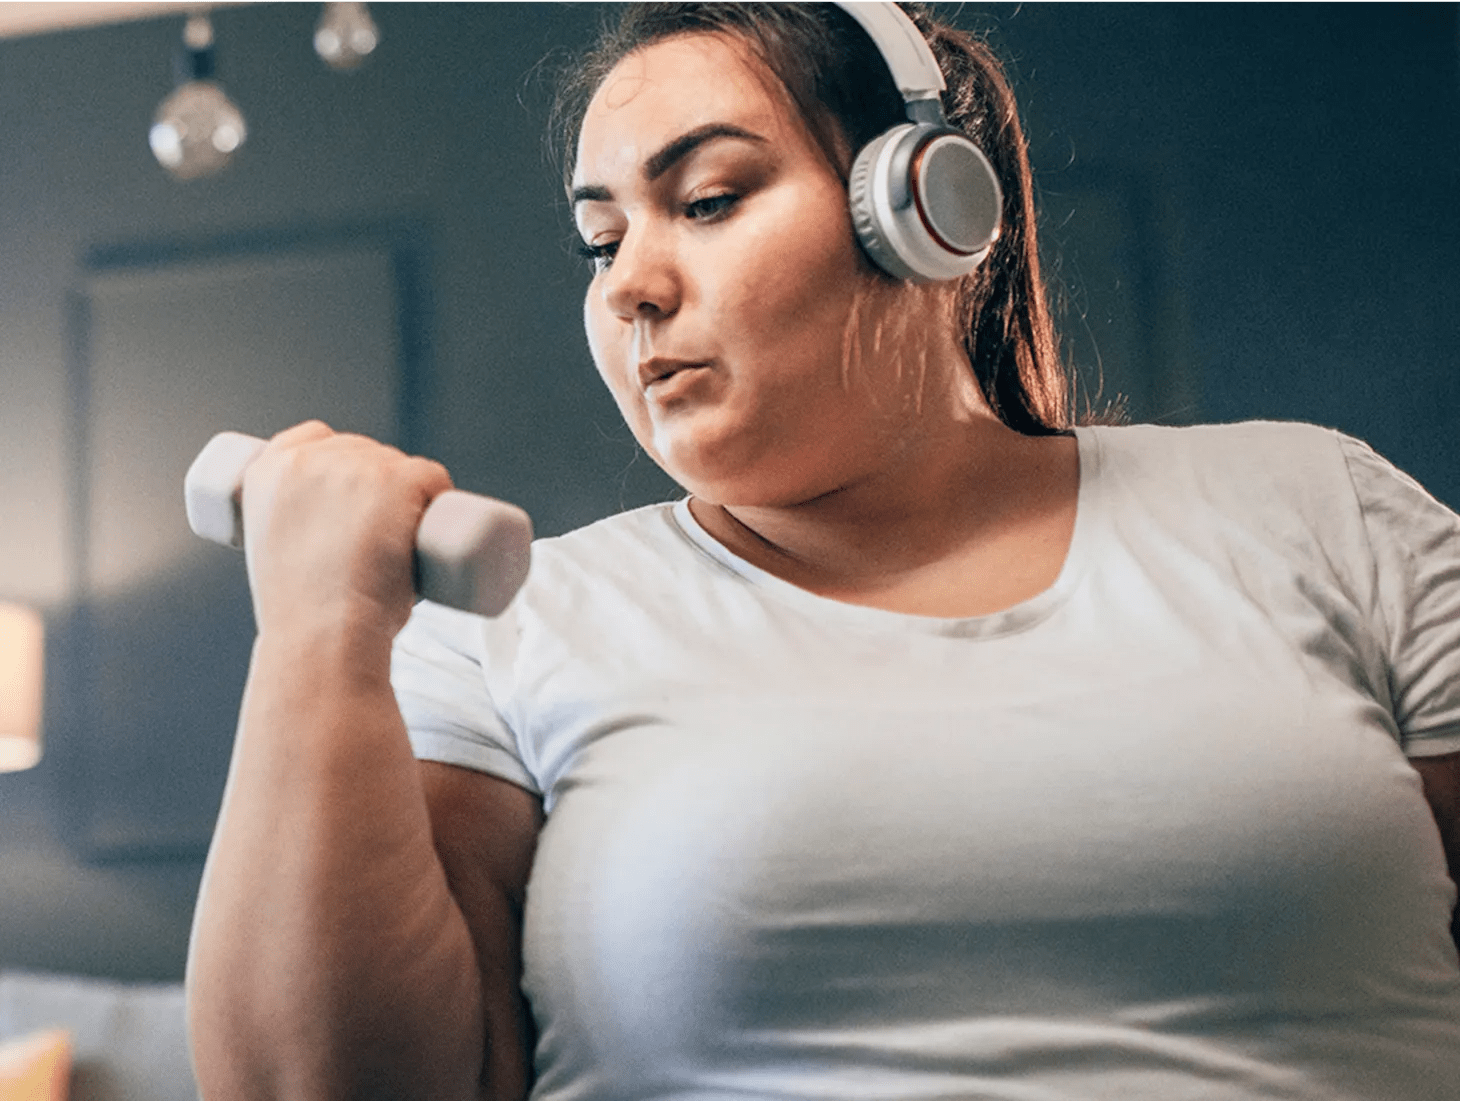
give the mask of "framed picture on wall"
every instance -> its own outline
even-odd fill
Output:
[[[368,226],[249,234],[192,243],[142,242],[89,249],[83,256],[70,310],[73,345],[73,567],[79,595],[64,667],[67,721],[52,742],[59,753],[67,831],[93,860],[187,857],[206,851],[221,797],[254,630],[244,561],[238,552],[204,542],[190,533],[183,508],[183,477],[194,456],[216,432],[231,429],[265,437],[309,417],[409,448],[417,444],[415,425],[428,360],[423,234],[410,226]]]

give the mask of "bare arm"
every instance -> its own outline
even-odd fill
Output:
[[[474,944],[481,981],[485,1055],[482,1096],[496,1100],[525,1097],[531,1082],[531,1055],[535,1040],[529,1009],[521,992],[521,924],[524,896],[542,816],[539,798],[499,778],[443,764],[422,761],[420,767],[438,852],[452,893],[462,908]]]
[[[416,523],[430,498],[450,483],[442,470],[364,441],[342,440],[316,424],[282,433],[250,470],[245,497],[250,579],[259,629],[220,818],[204,875],[188,962],[189,1026],[200,1087],[207,1101],[360,1098],[498,1099],[519,1096],[494,1071],[521,1038],[516,1028],[503,1032],[500,985],[516,962],[478,956],[512,939],[506,931],[488,934],[495,918],[483,892],[466,906],[487,907],[469,920],[438,850],[429,781],[413,757],[389,681],[390,645],[411,608],[410,553]],[[518,830],[529,855],[535,821],[518,813],[502,833]]]
[[[1460,752],[1433,757],[1412,759],[1411,763],[1420,774],[1426,799],[1429,803],[1438,827],[1452,880],[1460,884]],[[1460,949],[1460,906],[1457,907],[1450,926],[1452,935]]]

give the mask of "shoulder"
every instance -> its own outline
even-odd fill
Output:
[[[1241,570],[1295,571],[1306,576],[1331,576],[1340,589],[1357,595],[1372,567],[1364,510],[1357,494],[1349,456],[1363,446],[1334,430],[1307,423],[1255,422],[1174,428],[1154,426],[1085,429],[1088,452],[1094,456],[1094,478],[1106,511],[1126,536],[1144,533],[1166,546],[1174,542],[1209,558],[1240,564]]]
[[[1313,477],[1332,477],[1343,472],[1342,441],[1349,439],[1335,430],[1303,422],[1251,421],[1235,423],[1170,427],[1153,425],[1103,426],[1080,429],[1096,440],[1103,460],[1121,474],[1136,474],[1149,469],[1164,469],[1181,475],[1198,474],[1219,479],[1223,470],[1235,474],[1261,470],[1268,478],[1283,481]]]
[[[645,616],[674,615],[688,603],[692,594],[715,584],[726,572],[690,537],[678,515],[682,505],[664,502],[609,517],[563,535],[536,540],[528,580],[511,607],[513,618],[522,628],[555,630],[636,622]]]
[[[1269,523],[1273,513],[1307,517],[1319,525],[1339,518],[1337,514],[1357,513],[1348,455],[1364,446],[1335,430],[1301,422],[1252,421],[1229,424],[1170,427],[1147,425],[1084,428],[1096,463],[1096,476],[1128,501],[1141,501],[1152,507],[1179,507],[1189,513],[1204,505],[1228,517],[1255,515]]]
[[[671,502],[646,506],[605,518],[565,534],[535,540],[532,548],[533,560],[528,586],[529,592],[544,584],[559,586],[588,578],[613,584],[644,576],[666,560],[685,553],[690,547],[674,514],[676,506]]]
[[[611,516],[562,535],[543,537],[533,540],[529,573],[520,591],[500,616],[487,619],[426,601],[420,601],[405,631],[397,638],[397,649],[432,651],[438,658],[442,648],[465,653],[493,640],[514,637],[528,620],[587,613],[590,604],[606,592],[622,597],[644,581],[662,575],[661,563],[672,558],[685,540],[673,516],[674,504],[648,506]]]
[[[676,527],[673,515],[676,505],[673,501],[644,506],[611,515],[560,535],[538,538],[534,544],[534,551],[542,550],[550,554],[576,555],[587,549],[605,546],[619,546],[630,547],[654,543]]]
[[[618,514],[566,534],[534,540],[529,574],[520,591],[499,616],[487,618],[422,600],[395,641],[392,676],[404,710],[415,726],[425,727],[430,707],[453,716],[448,726],[471,730],[480,720],[464,716],[495,715],[514,731],[522,729],[523,684],[537,687],[570,663],[612,647],[623,649],[634,631],[647,620],[673,607],[683,586],[664,580],[668,575],[685,572],[686,540],[673,516],[674,505],[665,503]],[[502,767],[480,766],[503,775]],[[498,732],[498,741],[511,741],[507,734]]]

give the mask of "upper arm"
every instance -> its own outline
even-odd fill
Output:
[[[522,907],[543,811],[539,797],[511,783],[488,774],[424,760],[419,765],[436,848],[452,892],[466,920],[474,946],[481,983],[485,1031],[481,1096],[492,1101],[525,1098],[531,1079],[531,1057],[534,1038],[530,1015],[520,989]]]
[[[1430,757],[1412,758],[1410,763],[1420,775],[1425,797],[1433,813],[1444,849],[1451,879],[1460,884],[1460,752]],[[1460,947],[1460,907],[1458,907],[1450,929]]]

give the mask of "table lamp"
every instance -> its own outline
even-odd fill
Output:
[[[20,605],[0,603],[0,772],[21,770],[34,766],[41,758],[41,726],[43,687],[43,624],[38,612]]]

